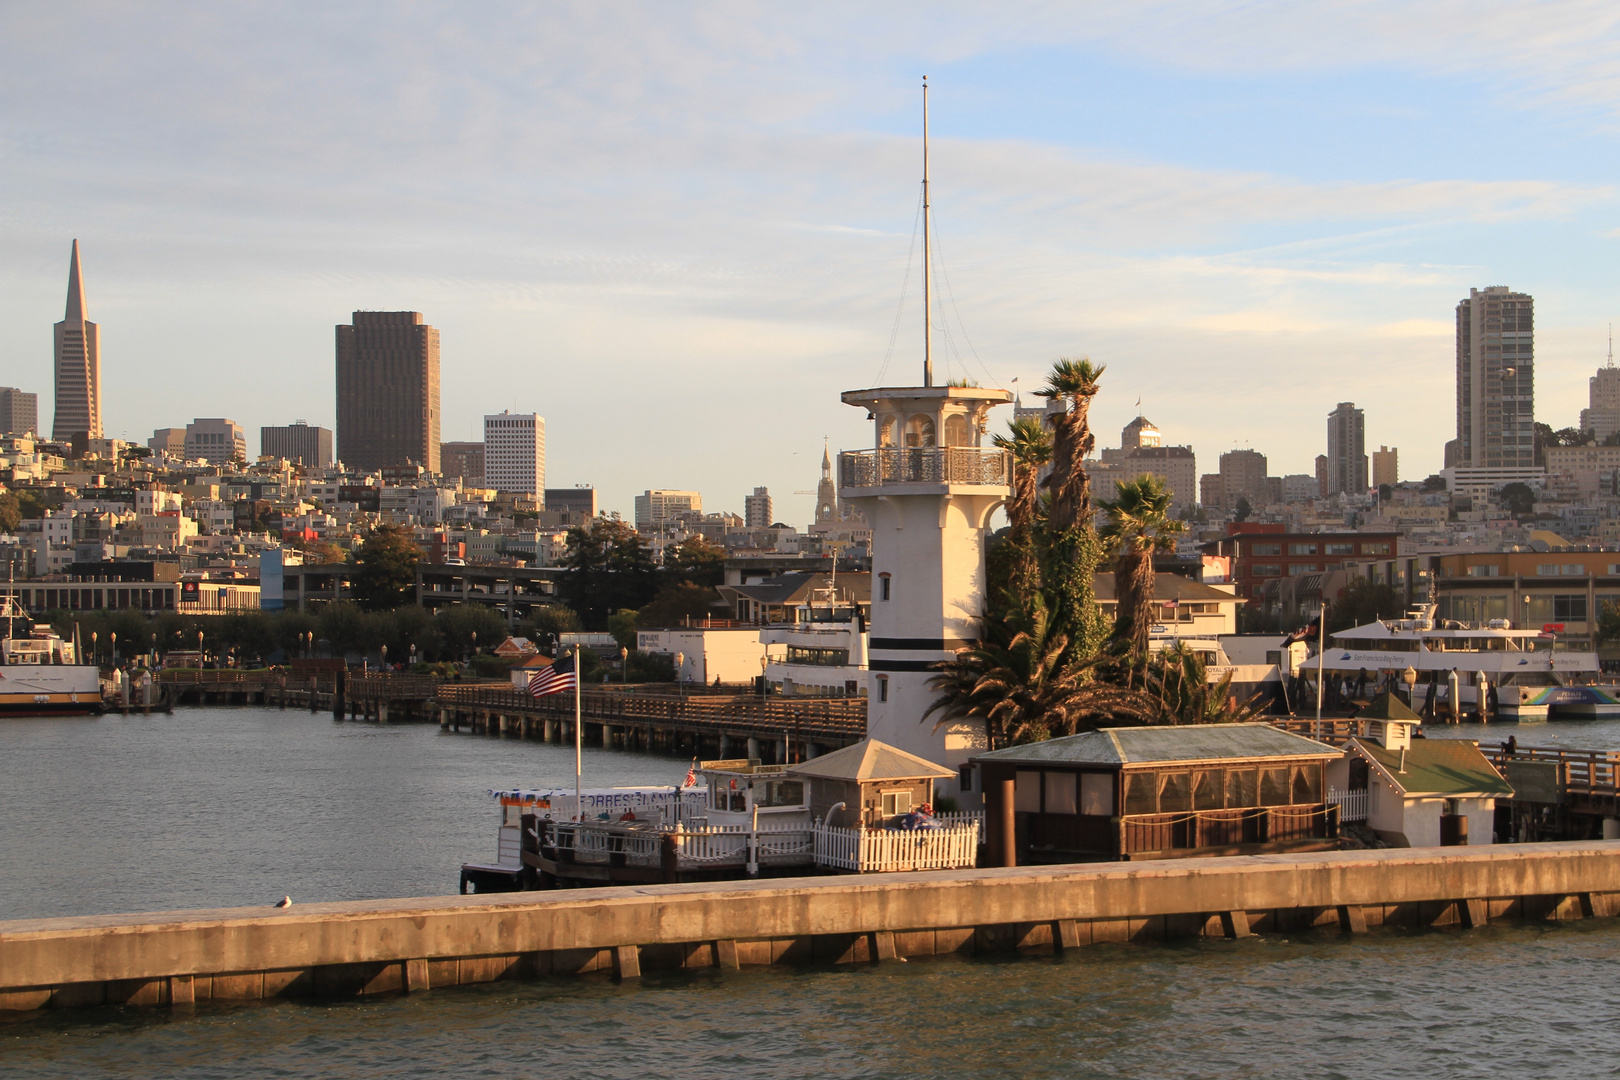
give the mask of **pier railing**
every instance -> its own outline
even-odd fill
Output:
[[[1120,852],[1126,854],[1182,849],[1194,849],[1307,839],[1328,839],[1337,836],[1338,816],[1336,805],[1323,803],[1134,815],[1119,818]]]
[[[1597,751],[1570,751],[1554,748],[1515,746],[1511,750],[1503,746],[1480,745],[1481,751],[1499,771],[1503,771],[1509,762],[1527,762],[1555,765],[1558,790],[1561,799],[1620,801],[1620,753]]]
[[[866,702],[859,698],[762,698],[751,695],[723,695],[635,694],[586,690],[581,693],[581,714],[587,720],[612,724],[645,724],[702,730],[764,730],[832,741],[855,741],[865,736]],[[512,714],[536,714],[571,720],[574,710],[573,694],[562,693],[537,699],[515,687],[492,684],[445,684],[438,687],[436,694],[440,706]]]
[[[349,672],[346,678],[346,692],[351,699],[373,701],[415,700],[425,701],[435,697],[440,681],[433,676],[404,673],[369,672]]]

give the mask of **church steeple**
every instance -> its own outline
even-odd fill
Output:
[[[73,240],[65,315],[64,322],[84,322],[87,317],[77,239]]]
[[[815,519],[818,524],[836,521],[839,516],[837,490],[833,480],[830,453],[830,442],[824,438],[824,454],[820,481],[818,485],[816,513]]]

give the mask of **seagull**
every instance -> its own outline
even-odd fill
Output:
[[[292,906],[292,902],[290,896],[285,896],[273,906],[279,909],[284,909]]]

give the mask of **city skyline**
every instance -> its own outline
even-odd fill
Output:
[[[1007,18],[959,14],[945,30],[913,15],[773,14],[719,23],[662,11],[606,34],[612,15],[577,11],[515,21],[495,40],[478,14],[431,9],[378,22],[362,15],[266,16],[250,39],[170,10],[83,26],[45,7],[13,6],[3,15],[13,63],[5,75],[21,148],[2,165],[15,208],[0,269],[0,381],[47,395],[42,322],[60,309],[60,250],[75,235],[89,245],[107,354],[108,435],[134,439],[193,416],[232,415],[250,431],[299,417],[334,427],[335,405],[308,390],[329,380],[330,327],[356,308],[421,310],[442,332],[447,366],[442,440],[477,439],[481,416],[507,406],[551,416],[549,469],[560,483],[591,482],[627,517],[634,493],[658,485],[696,488],[736,510],[755,485],[785,493],[807,487],[819,438],[856,449],[866,435],[836,400],[846,387],[912,379],[921,362],[915,272],[891,353],[920,174],[916,91],[924,70],[935,82],[934,201],[941,241],[940,371],[1028,392],[1054,356],[1086,354],[1110,369],[1094,413],[1098,430],[1116,431],[1140,408],[1206,462],[1245,444],[1271,457],[1277,475],[1308,473],[1321,444],[1320,415],[1347,396],[1367,407],[1369,443],[1402,446],[1411,478],[1438,470],[1447,432],[1424,430],[1453,392],[1452,306],[1470,288],[1506,283],[1537,297],[1538,421],[1575,425],[1612,316],[1617,199],[1606,129],[1620,96],[1601,68],[1616,33],[1572,6],[1479,14],[1462,33],[1438,13],[1401,6],[1314,13],[1264,5],[1177,7],[1174,20],[1030,10]],[[744,455],[711,455],[678,439],[682,421],[724,426],[785,399],[799,403]],[[1483,155],[1455,118],[1488,101],[1514,116],[1516,155]],[[231,54],[240,69],[199,95],[180,56]],[[287,75],[293,57],[344,75],[316,84]],[[812,499],[782,494],[778,516],[808,521]],[[411,52],[442,30],[482,44]],[[1385,395],[1335,384],[1351,365]],[[607,422],[623,433],[603,454],[592,436]],[[143,88],[108,105],[107,79]],[[460,100],[476,101],[482,127],[461,122]],[[80,130],[72,146],[29,133]],[[364,28],[366,49],[335,45]]]

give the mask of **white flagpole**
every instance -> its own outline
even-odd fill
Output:
[[[582,765],[581,680],[580,645],[576,644],[574,655],[575,705],[575,753],[576,775],[576,821],[583,821],[582,789],[581,784]]]
[[[1315,737],[1319,740],[1322,736],[1322,718],[1324,681],[1325,647],[1325,601],[1319,609],[1319,655],[1316,706]]]

